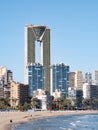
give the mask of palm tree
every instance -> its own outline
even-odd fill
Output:
[[[71,109],[71,100],[70,99],[66,99],[65,101],[64,99],[64,108],[68,110]]]
[[[83,99],[82,104],[84,110],[91,109],[92,107],[91,106],[92,102],[91,104],[91,99]]]
[[[31,101],[31,107],[35,109],[36,108],[40,108],[39,100],[36,98],[32,98]]]
[[[0,98],[0,109],[8,109],[6,108],[10,107],[9,100],[10,99]]]
[[[98,98],[97,100],[96,98],[92,100],[92,109],[96,109],[97,111],[98,107]]]

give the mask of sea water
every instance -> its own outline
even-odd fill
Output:
[[[14,130],[98,130],[98,114],[87,114],[83,115],[71,115],[67,116],[65,115],[63,116],[51,117],[37,120],[28,122],[27,123],[12,125],[11,129]]]

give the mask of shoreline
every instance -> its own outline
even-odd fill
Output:
[[[75,111],[44,111],[28,112],[19,112],[21,111],[15,112],[17,111],[13,112],[0,112],[0,130],[11,130],[11,125],[15,124],[19,124],[31,121],[40,119],[45,118],[46,118],[54,116],[68,115],[85,114],[98,114],[98,110],[91,110],[81,111],[83,110],[79,111],[77,110]],[[12,122],[9,121],[12,120]]]

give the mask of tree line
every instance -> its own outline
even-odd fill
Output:
[[[66,98],[66,95],[64,95],[60,98],[56,98],[58,99],[51,98],[53,99],[47,103],[47,110],[98,110],[98,99],[81,99],[83,100],[75,99],[70,99]],[[27,103],[27,102],[23,104],[21,104],[15,107],[11,107],[10,104],[10,99],[0,98],[0,110],[10,110],[12,109],[24,111],[30,109],[41,109],[41,101],[39,99],[35,98],[31,98],[30,100],[31,101]]]

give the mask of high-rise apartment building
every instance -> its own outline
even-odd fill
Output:
[[[86,72],[88,73],[85,73],[85,83],[92,84],[92,74],[90,72]]]
[[[11,70],[7,70],[7,84],[4,84],[4,98],[10,98],[10,84],[13,79],[13,74]]]
[[[23,105],[28,102],[28,85],[20,84],[22,83],[12,81],[10,87],[11,87],[10,92],[10,103],[12,107],[15,107],[19,105]]]
[[[70,85],[68,85],[72,88],[76,87],[75,86],[75,72],[70,72],[69,75],[69,81]]]
[[[98,85],[91,85],[87,83],[86,82],[83,86],[83,96],[84,98],[93,100],[94,99],[98,99]]]
[[[7,68],[5,67],[0,67],[0,97],[9,98],[10,96],[10,81],[14,80],[13,79],[13,74],[11,70],[7,70]]]
[[[83,76],[82,71],[77,71],[75,74],[75,87],[81,89],[83,88]]]
[[[45,67],[45,89],[50,92],[50,29],[46,26],[39,26],[31,25],[27,25],[25,28],[25,83],[28,84],[29,84],[28,71],[28,66],[30,65],[34,65],[32,64],[36,63],[36,44],[40,44],[40,61],[39,63]],[[29,92],[32,93],[34,92]]]
[[[2,67],[1,65],[0,70],[0,78],[6,85],[7,83],[7,68],[6,67]]]
[[[51,93],[55,92],[56,88],[58,90],[60,90],[64,93],[67,93],[68,92],[69,82],[69,66],[62,63],[60,64],[52,65],[51,68]]]
[[[94,100],[92,99],[98,99],[98,85],[90,85],[90,99]],[[97,105],[97,107],[98,107],[98,106]]]
[[[35,90],[40,89],[45,90],[45,67],[38,63],[31,65],[28,66],[28,73],[29,87],[29,92],[31,96],[32,94],[32,92],[37,91]]]
[[[7,84],[7,69],[4,67],[0,67],[0,97],[3,97],[4,95],[4,84]]]
[[[81,89],[76,89],[76,101],[77,109],[81,109],[80,110],[82,109],[82,105],[83,95],[83,90]]]
[[[95,70],[94,75],[94,84],[97,85],[98,85],[98,70]]]
[[[83,86],[83,98],[86,99],[90,99],[90,84],[88,83],[84,83]]]

